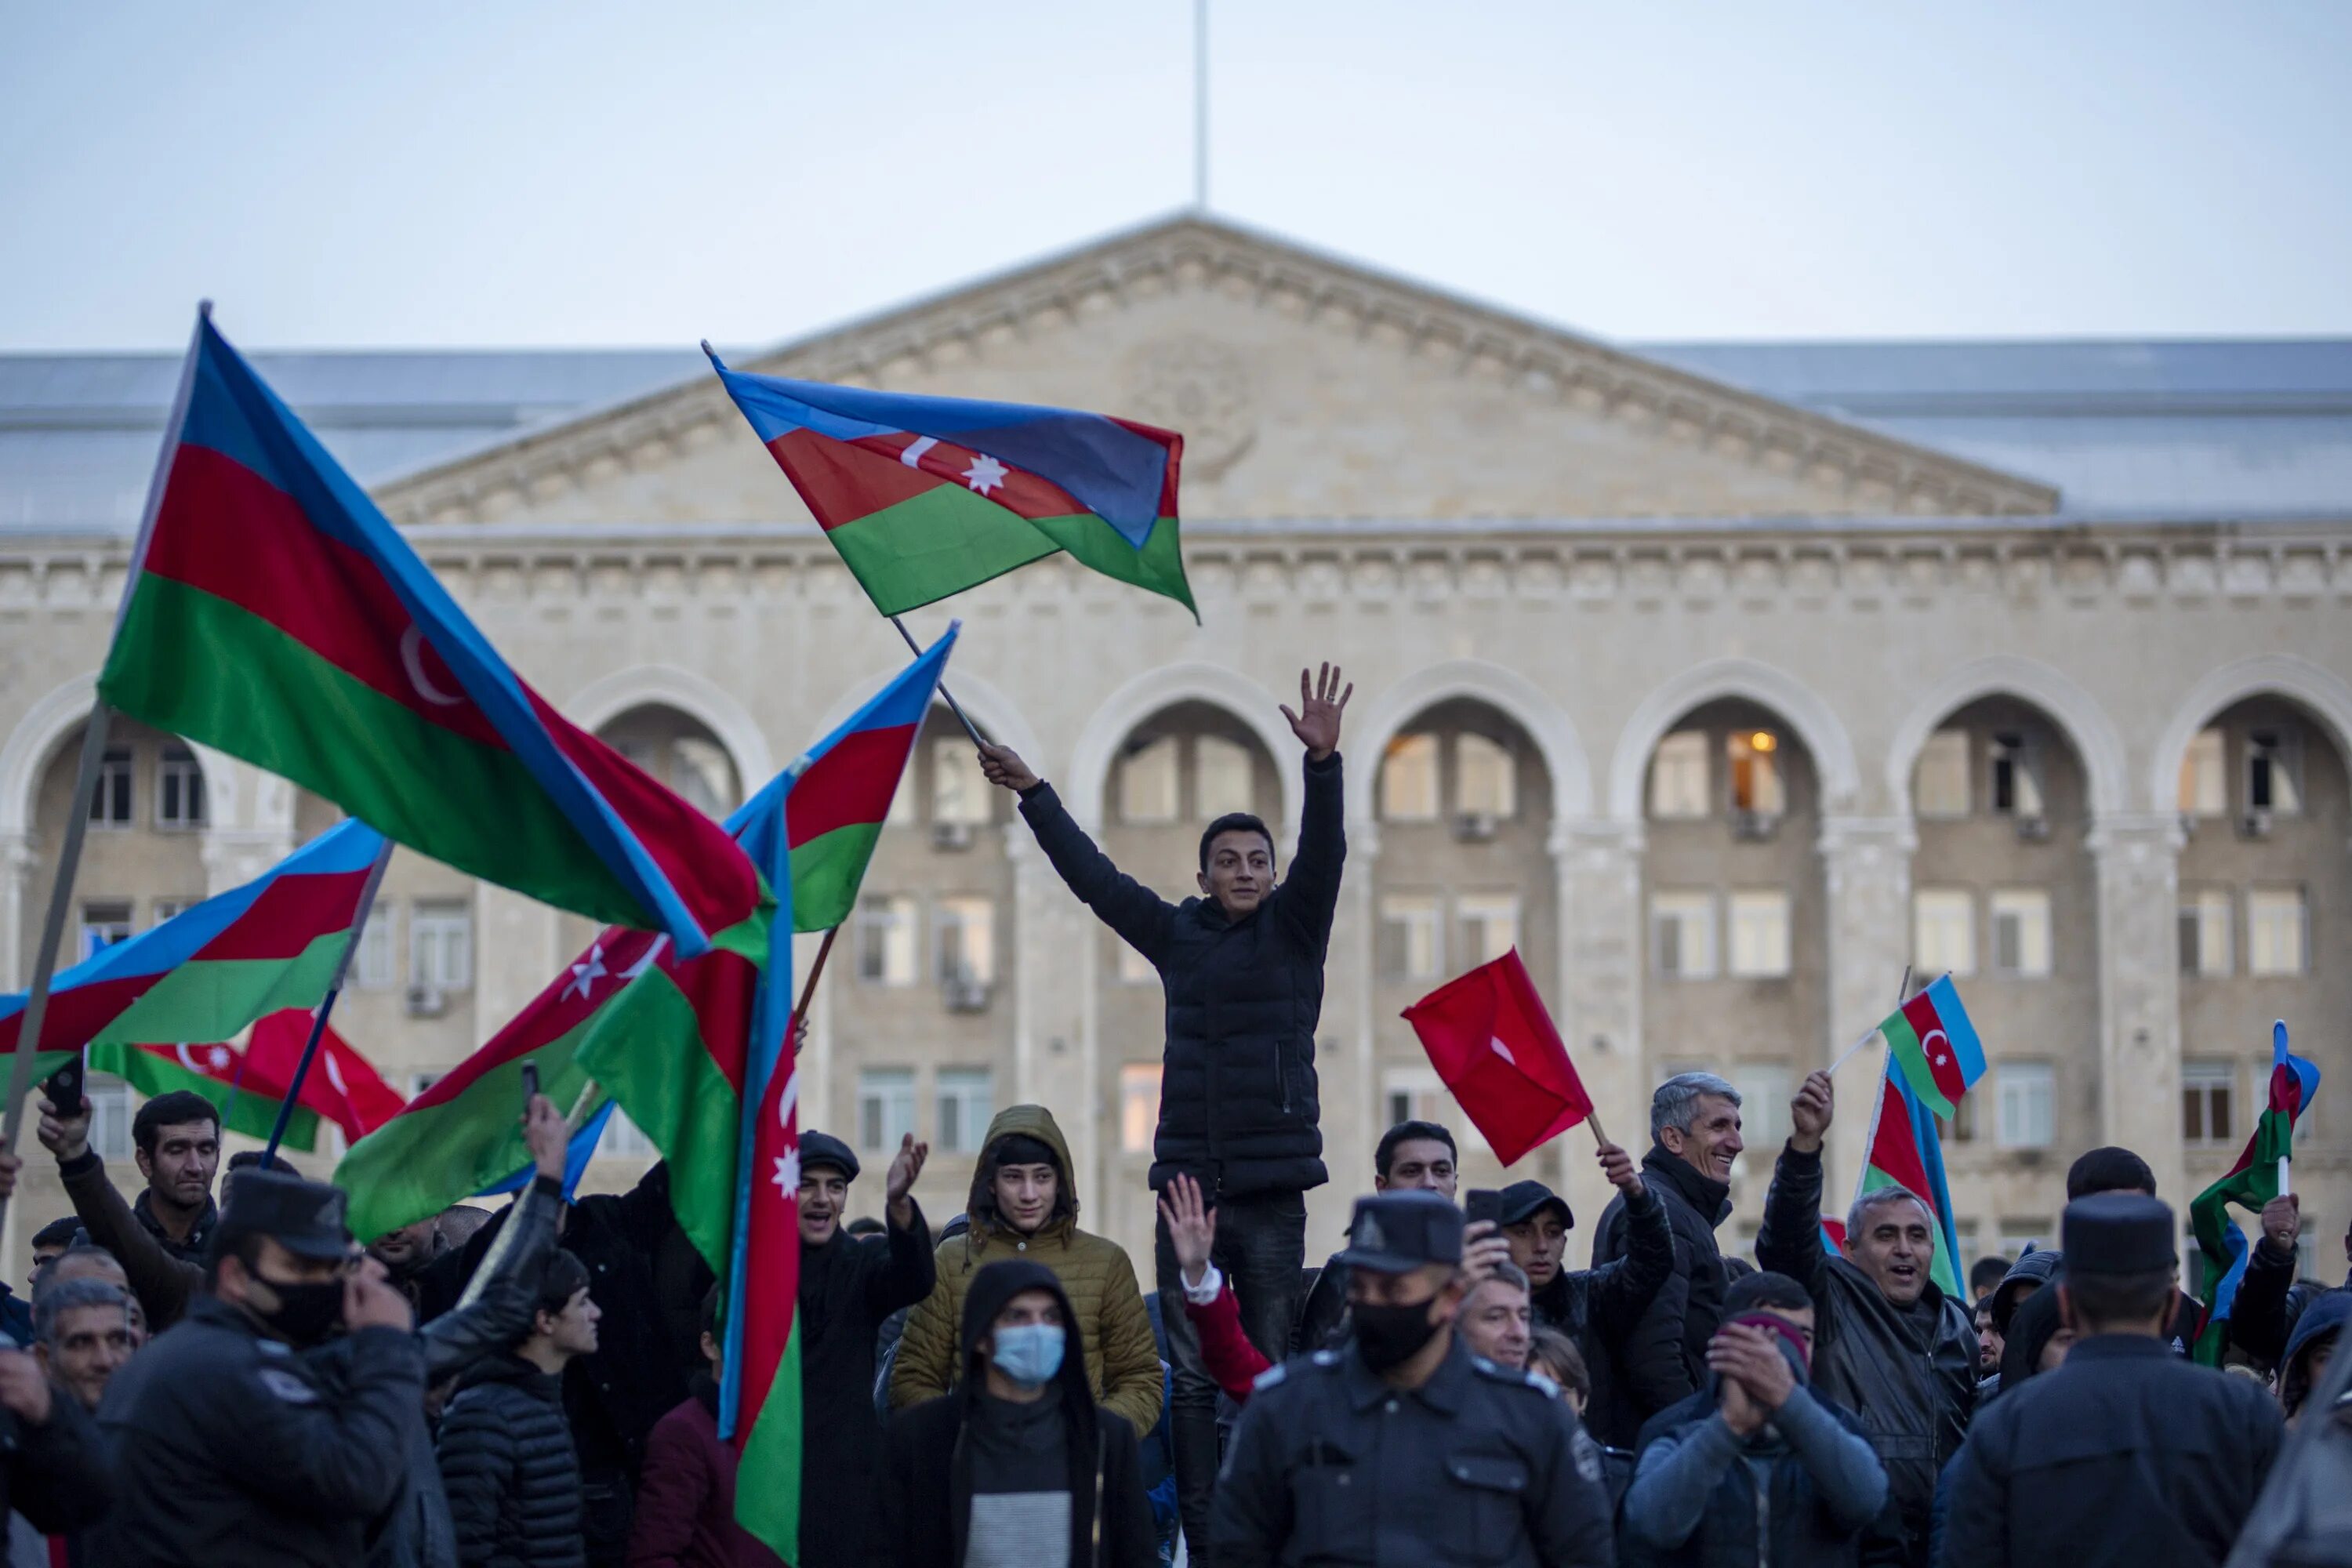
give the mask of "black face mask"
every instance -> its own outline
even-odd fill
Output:
[[[290,1284],[263,1279],[280,1303],[274,1312],[255,1314],[291,1344],[307,1347],[323,1342],[341,1324],[344,1301],[344,1282],[340,1279]]]
[[[1440,1326],[1431,1319],[1431,1301],[1402,1305],[1353,1304],[1350,1310],[1354,1336],[1364,1361],[1374,1372],[1383,1372],[1409,1359],[1426,1345]]]

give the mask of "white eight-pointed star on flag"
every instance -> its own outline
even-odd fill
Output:
[[[575,991],[584,999],[590,995],[594,982],[608,976],[608,971],[604,962],[601,943],[593,943],[585,959],[571,965],[572,982],[566,985],[564,995]]]
[[[783,1154],[776,1157],[773,1181],[782,1193],[789,1196],[796,1195],[800,1172],[800,1155],[796,1145]]]
[[[963,475],[970,489],[984,495],[1003,485],[1009,469],[995,458],[984,454],[976,454],[971,466]]]

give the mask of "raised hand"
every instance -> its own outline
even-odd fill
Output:
[[[1343,710],[1352,692],[1351,682],[1342,690],[1340,668],[1325,662],[1313,679],[1310,689],[1310,672],[1301,669],[1301,711],[1295,712],[1286,704],[1280,708],[1299,741],[1306,746],[1310,758],[1318,762],[1329,756],[1338,745]]]
[[[1215,1231],[1215,1211],[1204,1207],[1199,1185],[1192,1176],[1179,1173],[1169,1181],[1159,1200],[1159,1210],[1169,1229],[1171,1248],[1179,1263],[1181,1275],[1187,1286],[1197,1288],[1205,1276],[1213,1246]]]
[[[544,1094],[532,1095],[521,1118],[527,1148],[533,1157],[537,1174],[562,1182],[566,1173],[570,1129],[562,1114]]]
[[[1010,746],[982,742],[979,748],[982,771],[989,783],[1017,793],[1034,787],[1040,781]]]
[[[1744,1384],[1738,1378],[1727,1375],[1721,1378],[1718,1394],[1718,1412],[1736,1436],[1744,1438],[1753,1434],[1763,1426],[1768,1414],[1748,1393]]]
[[[2300,1227],[2299,1197],[2293,1194],[2283,1194],[2265,1204],[2260,1213],[2262,1240],[2277,1253],[2287,1254],[2294,1252]]]
[[[1817,1153],[1822,1147],[1826,1131],[1834,1117],[1834,1086],[1828,1071],[1816,1071],[1809,1075],[1791,1100],[1791,1146],[1801,1152]]]
[[[1465,1228],[1462,1264],[1459,1274],[1462,1291],[1465,1297],[1494,1274],[1498,1266],[1511,1260],[1510,1244],[1495,1221],[1482,1220],[1469,1224]]]
[[[1625,1150],[1612,1142],[1601,1142],[1598,1149],[1598,1161],[1606,1180],[1629,1198],[1640,1195],[1644,1190],[1640,1169]]]
[[[910,1132],[902,1135],[902,1143],[886,1176],[886,1199],[893,1224],[903,1230],[912,1224],[913,1214],[909,1194],[928,1159],[929,1146],[927,1142],[919,1142]]]

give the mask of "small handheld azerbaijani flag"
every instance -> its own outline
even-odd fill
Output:
[[[1505,1166],[1587,1118],[1594,1110],[1531,978],[1515,949],[1454,979],[1403,1011],[1442,1079]]]
[[[1950,1119],[1960,1098],[1987,1070],[1983,1048],[1948,973],[1904,1003],[1880,1025],[1879,1033],[1887,1040],[1890,1059],[1918,1100],[1935,1115]]]
[[[711,363],[730,395],[881,614],[893,616],[936,602],[1062,550],[1091,570],[1174,600],[1198,616],[1181,565],[1177,510],[1182,437],[1133,421],[1051,407],[893,393],[734,372],[710,353]]]
[[[1948,1297],[1964,1302],[1958,1266],[1958,1237],[1955,1214],[1942,1160],[1935,1111],[1912,1088],[1898,1062],[1889,1062],[1866,1156],[1862,1193],[1896,1184],[1923,1200],[1930,1209],[1935,1232],[1930,1277]],[[1838,1242],[1845,1240],[1841,1226]]]
[[[666,933],[687,957],[707,951],[712,934],[751,917],[761,900],[750,866],[715,822],[559,713],[515,675],[389,521],[205,317],[197,325],[182,422],[166,436],[166,478],[150,531],[139,541],[99,693],[104,702],[143,721],[222,750],[313,790],[420,852],[496,884],[597,920]]]
[[[2200,1194],[2190,1205],[2191,1227],[2203,1258],[2205,1321],[2194,1348],[2195,1359],[2207,1365],[2220,1365],[2228,1342],[2227,1331],[2236,1296],[2250,1259],[2247,1238],[2227,1210],[2232,1204],[2254,1213],[2281,1194],[2281,1162],[2291,1156],[2294,1123],[2313,1101],[2321,1077],[2315,1065],[2289,1052],[2287,1026],[2283,1020],[2273,1024],[2272,1065],[2265,1105],[2246,1146],[2231,1171]]]

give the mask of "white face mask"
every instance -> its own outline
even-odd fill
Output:
[[[993,1334],[992,1364],[1011,1381],[1025,1388],[1039,1387],[1055,1377],[1061,1368],[1065,1352],[1065,1330],[1056,1324],[1033,1323],[997,1329]]]

